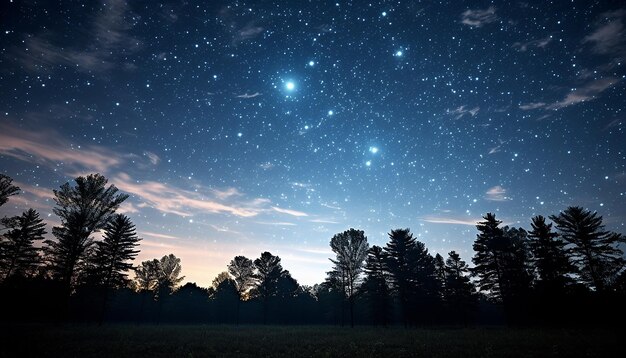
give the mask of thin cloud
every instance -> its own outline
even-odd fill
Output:
[[[466,109],[466,108],[465,104],[453,110],[447,110],[447,114],[455,117],[455,119],[459,119],[466,115],[471,115],[471,117],[473,117],[478,113],[480,109],[479,107],[475,107],[471,109]]]
[[[131,26],[127,21],[128,5],[125,0],[112,0],[103,4],[102,9],[89,28],[88,33],[89,42],[83,47],[66,47],[55,44],[55,39],[51,37],[49,33],[43,33],[24,39],[24,47],[12,49],[16,59],[27,69],[35,72],[46,71],[53,67],[64,66],[83,72],[103,72],[118,67],[125,69],[134,69],[135,65],[121,60],[141,47],[140,41],[127,33]]]
[[[158,165],[161,160],[159,156],[153,152],[145,151],[144,154],[149,160],[152,165]]]
[[[619,81],[617,78],[611,77],[607,77],[590,82],[581,87],[574,90],[567,94],[563,100],[546,106],[547,109],[558,109],[594,99],[604,91],[612,86]]]
[[[37,164],[44,164],[53,168],[63,165],[69,167],[70,171],[94,171],[106,174],[112,167],[118,167],[123,161],[121,156],[105,148],[94,146],[75,146],[66,141],[50,130],[42,132],[27,131],[0,124],[0,154],[8,156],[24,161]]]
[[[546,107],[547,104],[543,102],[531,102],[533,103],[523,104],[525,105],[520,105],[519,108],[523,110],[532,110]]]
[[[339,224],[341,223],[333,220],[321,219],[312,219],[308,221],[312,223],[333,224]]]
[[[510,198],[506,196],[507,190],[501,186],[498,185],[488,189],[485,196],[485,199],[491,201],[505,201],[510,200]]]
[[[293,216],[298,217],[304,217],[308,216],[308,214],[303,212],[289,209],[285,209],[274,206],[271,206],[272,210],[276,211],[276,212]]]
[[[274,226],[297,226],[297,224],[289,222],[256,222],[256,224]]]
[[[479,220],[464,218],[452,218],[448,217],[430,216],[427,216],[420,218],[421,221],[438,224],[445,224],[462,225],[475,226]]]
[[[235,96],[238,98],[248,99],[263,95],[259,92],[254,92],[256,93],[250,94],[246,93],[239,95]]]
[[[488,8],[483,10],[478,9],[474,10],[467,10],[461,14],[461,23],[468,26],[473,27],[481,27],[487,24],[492,23],[498,20],[496,13],[496,9],[493,5]]]
[[[147,236],[155,238],[163,239],[180,240],[180,238],[175,236],[160,233],[145,231],[141,231],[137,233],[141,236]]]
[[[264,211],[263,206],[270,202],[266,199],[257,198],[249,202],[239,203],[222,203],[213,198],[208,196],[204,196],[197,192],[182,189],[161,183],[152,181],[135,181],[127,173],[120,173],[112,178],[111,182],[122,190],[135,195],[144,202],[139,207],[151,207],[162,212],[174,214],[185,217],[204,212],[220,214],[227,214],[242,217],[252,217],[257,215]]]
[[[552,40],[552,36],[549,36],[544,38],[536,40],[532,40],[527,42],[517,42],[512,45],[512,48],[520,52],[525,52],[530,48],[544,48],[548,46],[548,45]]]
[[[595,23],[593,32],[583,38],[582,43],[590,45],[593,52],[599,54],[619,54],[624,55],[626,51],[626,34],[624,30],[624,20],[626,17],[626,9],[621,9],[616,11],[606,12],[600,15],[601,20]]]

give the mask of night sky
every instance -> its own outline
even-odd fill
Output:
[[[121,208],[134,222],[143,241],[137,262],[173,253],[181,258],[185,279],[206,286],[239,253],[254,259],[266,250],[280,256],[285,266],[301,284],[320,283],[331,266],[329,242],[332,235],[352,227],[364,230],[371,244],[384,245],[389,230],[408,226],[433,254],[457,250],[470,262],[476,221],[490,211],[507,224],[528,228],[533,214],[553,215],[570,205],[579,205],[602,214],[609,229],[626,232],[626,156],[625,109],[626,8],[617,1],[458,2],[412,1],[196,1],[155,3],[147,1],[64,2],[3,0],[0,11],[0,170],[14,179],[24,192],[2,207],[0,215],[16,214],[29,207],[40,210],[50,226],[60,223],[52,213],[52,189],[78,176],[98,171],[131,197]]]

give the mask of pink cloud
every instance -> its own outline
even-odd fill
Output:
[[[308,214],[300,211],[293,210],[280,208],[278,207],[272,206],[272,210],[276,211],[276,212],[293,216],[300,217],[304,217],[308,216]]]
[[[44,164],[55,168],[59,165],[68,166],[70,170],[84,170],[105,173],[114,167],[122,163],[122,158],[107,149],[95,146],[75,146],[62,139],[54,131],[41,132],[27,131],[4,125],[0,125],[0,153],[23,161],[40,164]]]

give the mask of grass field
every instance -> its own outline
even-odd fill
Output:
[[[360,328],[281,326],[203,326],[107,325],[100,327],[93,325],[2,325],[2,343],[0,347],[0,356],[5,357],[248,357],[516,357],[565,356],[606,357],[620,355],[624,350],[624,333],[612,330],[514,329],[501,328],[445,329]]]

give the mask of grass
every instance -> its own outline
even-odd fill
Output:
[[[336,327],[268,326],[235,326],[107,325],[100,327],[93,325],[0,325],[3,342],[0,346],[0,357],[208,357],[450,357],[508,357],[571,356],[599,357],[610,356],[621,350],[624,334],[618,331],[606,329],[520,329],[498,328],[452,329],[437,328],[429,329],[416,329],[359,327],[355,329]]]

